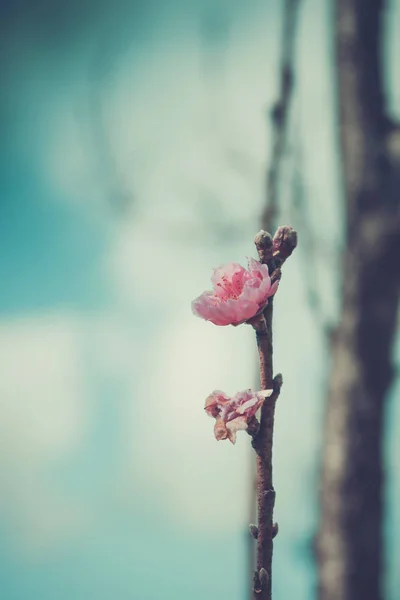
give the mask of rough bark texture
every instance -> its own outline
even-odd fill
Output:
[[[382,0],[335,0],[335,43],[339,98],[340,139],[347,224],[344,253],[341,322],[332,337],[332,356],[321,486],[321,521],[317,544],[317,556],[319,564],[319,600],[382,600],[382,493],[383,487],[382,446],[385,397],[392,380],[391,356],[399,298],[400,245],[398,161],[394,151],[399,131],[390,124],[385,112],[381,62],[381,48],[383,5]]]

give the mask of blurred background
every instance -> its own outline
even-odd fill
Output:
[[[193,317],[190,302],[208,287],[213,266],[255,255],[253,236],[263,225],[292,224],[299,232],[299,248],[285,266],[274,313],[275,370],[284,375],[284,387],[277,408],[274,446],[275,516],[281,527],[274,546],[274,600],[316,598],[319,578],[314,543],[321,515],[321,456],[324,450],[332,345],[328,339],[342,318],[342,257],[349,243],[346,195],[342,190],[342,147],[339,140],[335,38],[338,20],[331,1],[225,0],[79,0],[1,1],[0,180],[0,575],[3,600],[176,600],[249,599],[249,553],[247,528],[252,510],[252,467],[249,438],[241,433],[236,446],[214,440],[213,422],[203,414],[204,399],[215,388],[230,394],[257,384],[255,335],[250,327],[219,328]],[[384,493],[382,578],[385,600],[400,599],[400,431],[399,380],[400,348],[397,324],[385,344],[394,358],[394,377],[385,393],[383,450]],[[387,114],[399,118],[400,74],[396,60],[400,53],[400,1],[390,1],[383,15],[382,54]],[[339,10],[352,9],[357,0],[339,0]]]

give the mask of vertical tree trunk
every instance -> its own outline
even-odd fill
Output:
[[[391,355],[398,306],[400,262],[399,189],[396,197],[395,181],[397,166],[390,150],[396,129],[391,126],[385,112],[381,61],[383,0],[335,0],[335,45],[339,98],[340,146],[343,172],[346,227],[344,255],[341,322],[332,337],[332,361],[328,399],[321,487],[321,521],[317,544],[317,557],[319,564],[319,600],[380,600],[382,596],[382,497],[383,484],[382,447],[385,398],[392,379]]]

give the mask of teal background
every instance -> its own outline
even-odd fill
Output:
[[[213,440],[212,422],[203,415],[204,398],[215,388],[231,393],[255,385],[256,353],[251,328],[218,328],[191,315],[190,301],[208,287],[212,268],[230,260],[241,262],[254,253],[253,242],[264,201],[264,181],[270,150],[269,109],[277,94],[281,2],[255,0],[246,4],[233,0],[60,2],[1,2],[0,189],[0,596],[6,600],[98,600],[247,599],[246,544],[251,456],[247,436],[240,435],[236,447]],[[293,224],[299,231],[300,246],[286,266],[275,309],[275,369],[284,373],[284,386],[277,410],[274,462],[279,532],[274,551],[274,599],[310,600],[316,589],[311,544],[317,522],[318,466],[329,357],[320,323],[333,324],[338,319],[343,213],[339,174],[331,40],[332,15],[329,1],[309,0],[302,5],[296,56],[297,84],[291,123],[291,139],[283,170],[280,222]],[[397,379],[388,404],[386,446],[387,504],[385,535],[387,550],[387,600],[400,598],[400,556],[399,409]],[[400,2],[392,2],[387,12],[387,42],[385,52],[389,105],[395,118],[399,116],[400,72],[395,61],[399,54]],[[300,170],[305,203],[292,204],[292,180]],[[309,308],[310,286],[316,288],[321,300],[321,314]],[[306,269],[312,258],[313,275]]]

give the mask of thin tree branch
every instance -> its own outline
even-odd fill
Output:
[[[273,231],[279,208],[279,187],[281,167],[286,147],[287,135],[289,124],[290,109],[294,84],[294,61],[295,41],[300,0],[285,0],[283,12],[283,26],[282,31],[280,76],[278,97],[271,112],[272,126],[272,153],[269,168],[267,174],[266,190],[267,202],[264,208],[261,219],[262,227],[267,231]]]
[[[273,379],[273,343],[272,333],[273,299],[271,298],[263,314],[252,322],[255,329],[260,362],[260,383],[261,389],[273,389],[273,393],[269,399],[265,401],[262,407],[259,427],[253,435],[252,445],[256,452],[257,476],[257,499],[258,515],[256,568],[253,581],[253,594],[254,600],[271,600],[273,539],[277,531],[277,526],[273,522],[273,514],[275,499],[275,491],[273,487],[272,452],[275,406],[282,384],[282,376],[278,375]],[[280,227],[276,233],[273,240],[268,233],[262,231],[254,238],[261,263],[267,264],[272,275],[272,279],[280,278],[280,269],[285,260],[290,256],[297,244],[297,234],[289,227]]]
[[[283,22],[280,47],[280,68],[278,96],[271,112],[272,124],[272,143],[271,158],[267,174],[266,185],[266,203],[261,216],[261,225],[264,231],[276,231],[279,208],[279,181],[282,162],[286,148],[286,141],[294,81],[294,70],[295,40],[297,28],[300,0],[285,0],[282,13]],[[253,464],[250,471],[255,474],[250,490],[250,523],[253,519],[254,507],[257,501],[257,477],[258,465],[255,473]],[[254,552],[253,539],[249,536],[248,553],[248,562],[251,566],[251,573],[254,569]],[[264,250],[259,246],[259,251],[264,256]],[[270,318],[272,322],[272,302]],[[271,378],[272,376],[272,362],[271,364]]]

